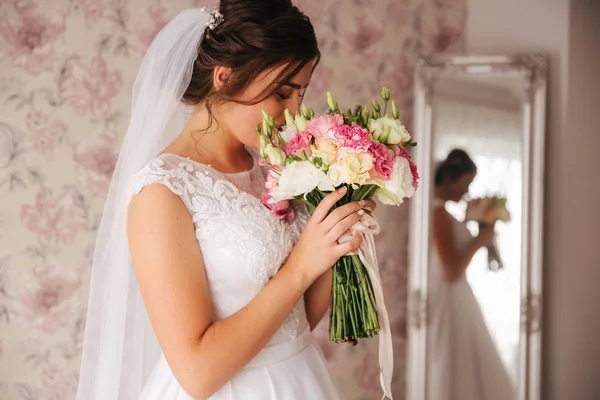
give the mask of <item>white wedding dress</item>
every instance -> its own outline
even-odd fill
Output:
[[[516,398],[516,392],[488,330],[482,313],[472,290],[464,274],[453,282],[448,282],[443,277],[439,258],[436,251],[432,248],[431,265],[429,271],[429,294],[428,313],[429,319],[427,357],[427,400],[512,400]],[[456,248],[461,252],[473,238],[467,226],[452,217],[452,227]],[[444,207],[444,201],[436,199],[433,207]]]
[[[146,165],[136,177],[132,194],[151,184],[162,184],[179,196],[188,208],[196,227],[196,237],[202,252],[214,318],[218,320],[231,316],[252,300],[275,274],[286,258],[299,237],[308,217],[305,211],[296,209],[296,219],[291,223],[277,220],[259,199],[265,183],[264,172],[255,159],[254,166],[250,171],[234,174],[219,173],[209,166],[172,154],[163,154]],[[313,341],[307,322],[303,299],[301,299],[265,348],[213,396],[210,400],[333,400],[340,398],[320,350]],[[140,400],[191,400],[177,382],[165,359],[162,355],[144,387]]]

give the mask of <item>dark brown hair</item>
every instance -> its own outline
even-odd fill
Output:
[[[476,165],[465,151],[460,149],[454,149],[449,154],[446,159],[437,165],[435,172],[434,183],[436,187],[441,185],[448,180],[454,181],[466,174],[476,173],[477,169]]]
[[[197,58],[194,65],[191,81],[181,101],[191,106],[204,101],[212,119],[211,106],[217,103],[230,101],[248,105],[256,104],[270,96],[276,88],[270,87],[254,99],[248,102],[239,101],[233,98],[245,89],[263,72],[288,64],[276,78],[275,82],[283,83],[292,78],[311,61],[319,62],[320,54],[314,29],[309,19],[288,0],[221,0],[219,10],[223,17],[223,22],[205,35],[200,44]],[[230,67],[232,71],[223,87],[216,91],[213,85],[213,71],[216,66]]]

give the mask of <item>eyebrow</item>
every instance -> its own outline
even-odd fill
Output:
[[[291,82],[284,82],[279,85],[281,86],[286,86],[299,90],[306,88],[302,86],[302,85]]]

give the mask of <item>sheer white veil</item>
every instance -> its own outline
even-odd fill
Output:
[[[132,179],[140,169],[176,138],[185,125],[190,111],[180,101],[191,80],[193,66],[205,29],[212,19],[211,13],[203,9],[191,9],[183,11],[162,29],[151,44],[143,60],[133,88],[133,99],[129,126],[126,132],[107,198],[98,234],[93,260],[85,334],[77,400],[130,400],[138,398],[148,377],[160,356],[160,349],[142,300],[131,262],[126,234],[126,209],[132,194]]]

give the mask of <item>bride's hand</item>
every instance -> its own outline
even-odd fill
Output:
[[[363,208],[367,213],[371,215],[373,214],[375,210],[377,205],[375,201],[371,199],[367,199],[366,201],[365,199],[365,204],[363,207]]]
[[[365,212],[362,208],[369,207],[374,208],[374,202],[370,201],[351,202],[336,209],[329,213],[331,208],[344,197],[346,187],[331,193],[323,199],[309,220],[300,238],[293,249],[285,265],[301,274],[309,285],[326,271],[333,266],[338,259],[348,253],[356,250],[362,242],[362,235],[356,234],[351,241],[339,244],[338,239],[342,236],[356,223],[361,219]]]

